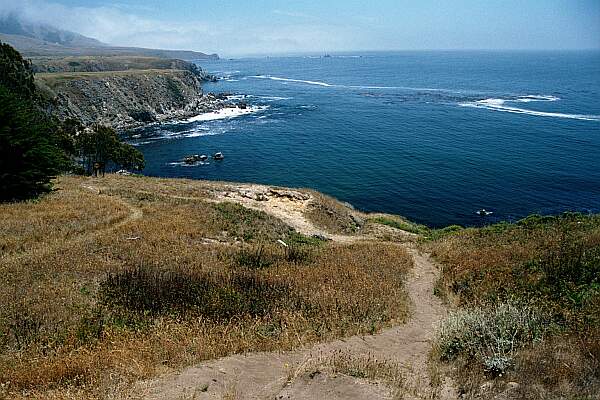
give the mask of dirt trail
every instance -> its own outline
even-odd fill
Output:
[[[402,390],[405,398],[432,398],[433,392],[430,383],[427,361],[435,326],[444,316],[446,311],[442,303],[432,292],[439,272],[429,258],[408,245],[408,249],[414,261],[414,267],[406,280],[406,289],[412,302],[411,318],[406,324],[389,329],[372,336],[355,336],[289,352],[266,352],[232,356],[206,362],[153,380],[139,382],[127,398],[160,399],[318,399],[390,399],[393,393],[384,385],[342,375],[332,376],[325,374],[309,377],[302,373],[307,365],[315,365],[339,353],[350,355],[354,358],[373,357],[379,360],[392,362],[401,368],[404,381]],[[366,235],[337,235],[328,233],[316,226],[306,218],[305,211],[312,198],[306,193],[257,185],[222,186],[213,192],[213,198],[188,197],[168,194],[152,193],[176,199],[213,202],[232,201],[249,208],[266,212],[280,219],[304,235],[324,235],[334,241],[345,244],[377,238]],[[110,228],[124,225],[143,216],[140,210],[116,196],[110,197],[129,208],[131,214]],[[102,194],[101,188],[87,186],[86,189]],[[447,394],[441,393],[441,397],[456,397],[450,389]]]
[[[115,196],[105,196],[107,198],[112,201],[117,203],[122,206],[128,209],[129,211],[128,215],[123,218],[115,223],[106,227],[102,229],[91,232],[91,234],[97,234],[104,231],[116,229],[120,227],[128,224],[131,222],[142,218],[143,214],[142,210],[125,201],[119,197]],[[94,186],[90,186],[82,185],[81,187],[87,190],[94,192],[100,196],[104,196],[102,192],[102,189]]]
[[[405,381],[404,390],[406,398],[431,398],[432,392],[429,383],[427,360],[435,325],[445,314],[445,309],[441,302],[432,292],[439,272],[426,255],[419,254],[416,250],[408,248],[414,259],[414,268],[407,279],[406,288],[412,301],[412,318],[406,324],[389,329],[372,336],[356,336],[290,352],[274,353],[255,353],[231,356],[201,364],[157,379],[138,383],[133,398],[156,399],[216,399],[223,398],[246,399],[338,399],[390,398],[390,391],[380,385],[345,376],[319,376],[312,378],[299,376],[289,381],[303,365],[311,364],[318,359],[324,359],[339,351],[354,357],[369,356],[395,363],[401,367]]]
[[[129,210],[128,214],[102,227],[71,236],[66,242],[73,244],[80,242],[92,236],[105,232],[115,230],[143,217],[143,211],[138,208],[118,197],[114,196],[104,196],[100,188],[92,186],[80,185],[83,189],[90,191],[106,198],[110,201],[119,205]],[[0,257],[0,261],[7,262],[13,262],[21,260],[27,257],[31,254],[35,252],[42,254],[48,254],[65,245],[65,241],[45,247],[33,246],[26,251],[13,255],[9,255],[4,257]]]

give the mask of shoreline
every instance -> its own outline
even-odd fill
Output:
[[[459,223],[433,223],[426,221],[426,218],[406,215],[393,210],[364,208],[326,191],[321,188],[302,186],[274,184],[260,181],[246,181],[215,179],[208,177],[197,178],[186,176],[163,176],[146,174],[142,172],[138,176],[152,180],[162,180],[189,181],[193,184],[215,186],[222,186],[244,188],[253,190],[241,190],[240,195],[247,200],[255,200],[260,202],[261,193],[252,193],[258,189],[266,189],[273,188],[286,191],[309,191],[329,198],[358,214],[369,215],[375,218],[393,216],[401,219],[414,227],[422,227],[434,231],[440,230],[475,229],[504,224],[517,224],[532,217],[549,218],[555,218],[567,215],[573,215],[590,216],[599,215],[600,211],[596,209],[569,209],[546,212],[536,210],[520,215],[508,215],[503,217],[494,212],[492,217],[481,217],[479,224],[466,221]],[[381,224],[391,226],[382,221]],[[199,165],[208,165],[201,162]],[[116,171],[113,175],[119,175]],[[192,165],[186,167],[196,167]]]
[[[182,123],[225,118],[231,118],[255,112],[255,106],[248,105],[244,102],[240,101],[234,102],[230,95],[224,94],[206,93],[195,99],[183,108],[170,110],[162,114],[156,114],[152,121],[129,121],[125,119],[118,123],[114,126],[119,132],[124,133],[130,131],[137,130],[165,123]],[[246,112],[242,112],[237,115],[225,116],[217,118],[209,118],[203,119],[202,116],[218,115],[229,109],[242,111],[249,110]]]

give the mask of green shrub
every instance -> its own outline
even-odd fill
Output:
[[[442,360],[452,360],[459,356],[479,359],[488,373],[495,375],[504,374],[512,365],[515,352],[519,349],[531,343],[540,341],[549,328],[548,320],[537,309],[527,306],[520,306],[510,303],[503,303],[489,309],[475,308],[459,311],[452,314],[442,323],[438,331],[437,347]]]
[[[217,224],[222,231],[227,231],[231,237],[235,237],[247,242],[253,242],[253,241],[274,243],[278,239],[286,236],[291,232],[291,228],[280,220],[261,211],[253,210],[236,203],[230,202],[224,202],[213,205],[217,213]]]
[[[287,261],[293,263],[297,264],[301,264],[306,263],[311,261],[313,257],[313,253],[310,247],[296,244],[292,244],[285,248],[285,256]]]
[[[557,217],[553,216],[544,216],[537,214],[533,214],[527,217],[520,220],[516,223],[517,225],[529,228],[537,227],[538,226],[548,224],[556,221]]]
[[[428,239],[432,240],[436,240],[441,238],[445,236],[451,235],[455,233],[463,231],[465,228],[461,226],[457,225],[451,225],[443,228],[431,230],[429,234]]]
[[[392,227],[393,228],[417,234],[427,234],[430,230],[425,226],[412,223],[399,219],[381,216],[372,219],[371,221],[380,224]]]
[[[126,311],[138,316],[154,316],[164,314],[184,316],[189,315],[198,315],[217,320],[225,320],[246,315],[251,316],[262,316],[285,303],[293,307],[296,303],[290,296],[290,288],[282,283],[265,279],[249,273],[236,273],[225,276],[200,273],[187,273],[175,270],[160,270],[149,268],[137,267],[108,275],[100,287],[100,302],[118,312]]]
[[[37,339],[43,323],[35,316],[24,313],[16,313],[9,324],[9,332],[14,345],[18,349],[23,348]]]
[[[100,339],[104,330],[105,321],[101,311],[98,309],[88,315],[82,316],[77,327],[76,334],[77,339],[79,343],[83,345]]]
[[[285,242],[289,245],[302,245],[315,246],[319,246],[326,242],[326,240],[320,237],[312,236],[307,236],[302,234],[295,231],[291,231],[287,236]]]
[[[251,246],[243,247],[235,256],[235,262],[237,266],[252,269],[262,269],[270,267],[273,263],[277,261],[278,257],[266,249],[264,245],[257,246]]]

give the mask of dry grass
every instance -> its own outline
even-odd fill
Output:
[[[63,81],[78,79],[95,79],[107,77],[117,76],[158,75],[156,74],[172,75],[175,73],[181,72],[184,70],[166,69],[130,69],[132,70],[112,71],[84,72],[68,72],[46,73],[39,73],[35,75],[35,79],[42,82],[51,88],[54,88]]]
[[[347,205],[343,204],[331,197],[320,193],[308,190],[313,198],[312,202],[309,204],[306,216],[309,220],[317,226],[331,233],[346,234],[353,234],[358,232],[364,225],[364,221],[359,212],[355,211]]]
[[[379,242],[340,246],[302,237],[274,217],[233,204],[205,202],[184,197],[207,198],[221,184],[178,180],[107,176],[103,179],[61,177],[57,186],[61,189],[36,202],[0,206],[4,257],[0,259],[3,289],[0,293],[0,396],[39,398],[101,398],[125,390],[131,382],[201,361],[240,352],[290,349],[312,342],[361,333],[372,333],[408,318],[407,296],[402,287],[403,278],[413,263],[404,248]],[[240,253],[262,249],[257,258],[270,260],[258,268],[240,261]],[[275,243],[282,238],[299,250],[292,254]],[[82,185],[101,186],[101,195],[85,189]]]
[[[568,214],[558,217],[530,217],[516,224],[501,224],[479,229],[469,229],[441,235],[436,240],[423,244],[443,265],[443,272],[436,290],[449,302],[461,307],[478,309],[488,316],[499,303],[516,302],[526,309],[533,307],[546,315],[541,324],[551,326],[544,341],[526,340],[513,347],[507,361],[510,368],[503,370],[501,376],[494,376],[475,353],[456,348],[456,380],[469,398],[479,396],[491,398],[500,393],[507,398],[582,398],[593,398],[592,393],[600,393],[600,380],[597,372],[600,355],[597,343],[600,332],[600,216],[588,216]],[[489,326],[482,330],[499,331],[500,326],[487,317]],[[453,336],[457,339],[466,333],[460,332]],[[435,355],[444,359],[444,351]]]
[[[75,191],[59,191],[40,200],[16,204],[0,204],[1,221],[0,228],[0,259],[16,253],[28,252],[61,243],[78,235],[87,234],[94,230],[108,226],[125,217],[127,209],[118,203],[107,201],[98,202],[97,196],[89,192],[79,190]]]

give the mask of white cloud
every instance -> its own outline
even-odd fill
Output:
[[[37,0],[3,0],[0,6],[0,13],[15,12],[30,21],[44,23],[92,37],[112,45],[131,46],[171,49],[185,49],[229,55],[282,52],[326,51],[333,49],[343,50],[348,42],[356,44],[360,37],[353,41],[356,32],[351,32],[345,28],[318,24],[309,16],[304,14],[274,10],[278,14],[299,19],[298,23],[287,25],[246,27],[229,26],[224,23],[217,23],[200,20],[185,23],[146,18],[135,14],[135,10],[117,5],[97,7],[67,7],[61,4]]]

